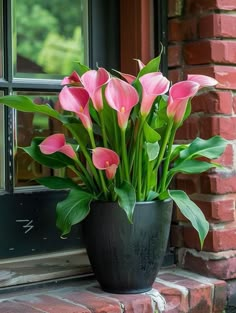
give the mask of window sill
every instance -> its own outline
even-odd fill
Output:
[[[23,258],[17,258],[5,260],[0,261],[0,290],[4,287],[8,287],[32,283],[36,283],[65,278],[66,277],[72,277],[91,273],[91,267],[85,250],[81,249],[81,250],[72,251],[68,251],[61,253],[53,253],[49,254],[37,255],[33,257]]]

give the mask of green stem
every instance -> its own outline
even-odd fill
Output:
[[[140,201],[142,200],[142,159],[143,153],[142,155],[143,146],[142,148],[143,138],[143,134],[142,132],[139,136],[138,145],[138,155],[137,153],[138,159],[138,166],[137,171],[138,169],[138,176],[137,193],[137,200]]]
[[[169,166],[170,164],[170,160],[172,148],[172,146],[174,142],[175,134],[177,129],[175,126],[172,130],[169,140],[167,152],[166,158],[164,162],[163,167],[162,176],[160,184],[160,193],[166,190],[166,181],[168,173]]]
[[[125,135],[126,131],[125,129],[121,129],[121,143],[122,155],[123,165],[124,163],[125,178],[127,182],[130,182],[130,177],[129,173],[128,160],[127,152],[126,141],[126,137]]]
[[[100,111],[98,112],[101,124],[102,135],[104,147],[108,148],[106,147],[108,147],[107,140],[105,125],[103,113],[103,111]]]
[[[103,174],[99,169],[98,171],[100,179],[103,192],[106,198],[107,198],[108,194],[107,188],[104,178]],[[97,148],[96,147],[95,141],[92,129],[87,129],[90,139],[91,143],[93,149]]]
[[[85,157],[91,171],[99,187],[99,178],[96,170],[92,162],[91,157],[83,143],[80,139],[76,132],[73,129],[73,128],[68,125],[66,127],[68,128],[71,133],[78,143],[81,150]]]
[[[81,161],[77,158],[75,161],[78,165],[78,166],[81,170],[83,173],[83,178],[84,176],[83,180],[83,182],[85,177],[88,183],[91,187],[93,191],[96,191],[97,188],[87,170]],[[71,170],[73,170],[77,175],[81,174],[80,175],[82,174],[75,168],[71,168],[70,166]]]
[[[172,119],[170,120],[169,121],[167,127],[167,131],[166,129],[164,140],[161,146],[157,161],[157,163],[155,167],[155,170],[159,171],[158,170],[158,169],[163,159],[166,149],[169,139],[171,132],[171,131],[173,124],[173,119]]]

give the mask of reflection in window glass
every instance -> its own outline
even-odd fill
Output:
[[[16,43],[16,70],[16,77],[22,77],[22,73],[27,73],[50,74],[49,78],[54,78],[54,74],[58,76],[68,75],[75,67],[74,61],[78,61],[87,65],[87,56],[88,52],[87,41],[87,17],[86,0],[72,0],[68,1],[56,0],[14,0],[14,4]],[[43,76],[34,74],[29,76],[39,77]]]
[[[37,177],[48,176],[55,174],[51,169],[42,166],[36,162],[19,147],[31,146],[31,142],[34,137],[46,137],[52,133],[63,132],[61,123],[44,115],[36,113],[26,113],[17,111],[17,145],[15,157],[15,169],[16,173],[15,178],[15,187],[29,186],[36,185],[36,183],[33,179]],[[33,101],[39,105],[47,103],[56,109],[58,98],[57,94],[49,93],[27,93],[20,92],[17,94],[21,94],[29,96]],[[58,175],[61,173],[56,173]]]

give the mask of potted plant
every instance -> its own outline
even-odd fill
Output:
[[[189,116],[191,111],[191,100],[201,88],[213,86],[218,82],[212,78],[201,75],[189,75],[187,80],[178,82],[170,87],[170,81],[159,72],[160,55],[145,65],[138,59],[140,70],[137,77],[114,71],[113,75],[103,68],[93,70],[79,63],[78,70],[62,80],[63,87],[59,95],[60,111],[48,105],[38,105],[26,96],[5,96],[0,98],[0,103],[24,112],[36,112],[45,114],[61,122],[66,130],[67,136],[63,133],[56,133],[46,138],[33,138],[31,146],[21,148],[39,163],[54,169],[69,168],[74,174],[68,177],[45,177],[37,179],[39,183],[54,189],[68,189],[67,198],[57,204],[57,225],[64,236],[70,232],[72,225],[83,221],[87,251],[96,277],[103,289],[112,292],[126,293],[143,292],[150,289],[161,264],[166,249],[170,227],[173,201],[198,233],[201,247],[208,232],[209,225],[200,209],[182,190],[171,190],[170,184],[177,173],[195,174],[220,166],[211,160],[217,158],[224,152],[227,142],[218,135],[206,140],[198,138],[187,144],[175,145],[174,141],[177,130]]]

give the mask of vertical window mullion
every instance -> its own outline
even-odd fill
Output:
[[[4,43],[4,71],[3,75],[5,79],[8,83],[8,87],[6,91],[7,95],[12,93],[13,70],[12,49],[13,45],[12,38],[12,1],[7,0],[3,0],[3,21]],[[7,192],[13,192],[14,184],[14,155],[13,151],[14,147],[14,135],[15,131],[14,114],[13,110],[5,107],[4,114],[4,120],[6,121],[5,130],[5,188]]]

